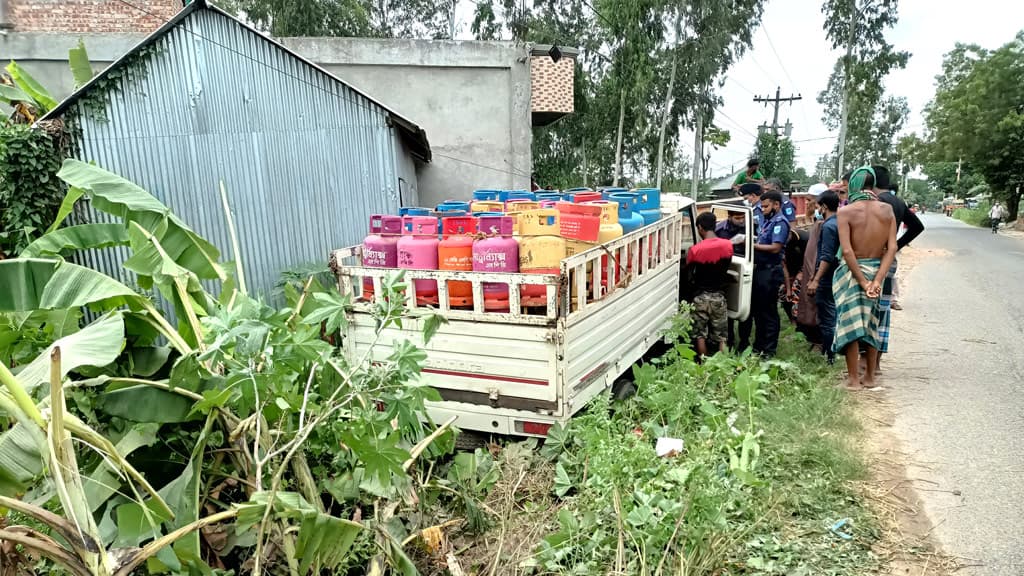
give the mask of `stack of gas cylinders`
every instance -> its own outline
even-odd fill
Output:
[[[362,263],[364,267],[539,274],[559,274],[562,259],[634,231],[660,219],[660,193],[659,189],[576,188],[563,191],[536,191],[476,190],[471,201],[449,200],[431,208],[402,208],[399,215],[373,215],[370,219],[370,232],[362,245]],[[509,311],[509,284],[496,282],[483,284],[484,310],[495,312]],[[447,280],[448,305],[452,308],[473,308],[472,282],[464,280]],[[418,305],[438,305],[437,280],[417,279],[414,283]],[[525,284],[519,293],[523,307],[542,306],[546,303],[546,286]],[[363,280],[363,299],[373,300],[374,282],[368,277]],[[601,269],[606,270],[607,259]],[[604,273],[602,283],[608,280]]]

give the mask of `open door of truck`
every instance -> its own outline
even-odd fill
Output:
[[[711,206],[718,220],[722,221],[732,215],[739,214],[744,214],[743,241],[739,245],[743,249],[734,254],[730,268],[729,273],[734,282],[730,283],[727,290],[728,312],[729,319],[744,320],[749,316],[750,309],[753,269],[753,243],[755,239],[753,233],[753,217],[751,208],[742,205],[732,204],[720,204],[716,203]]]

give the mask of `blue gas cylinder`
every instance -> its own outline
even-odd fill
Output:
[[[501,191],[497,190],[479,189],[481,190],[475,190],[472,195],[473,200],[484,201],[498,201]]]
[[[403,207],[399,209],[399,216],[425,216],[430,215],[431,211],[429,208],[419,207]]]
[[[654,188],[639,188],[632,191],[638,195],[638,211],[643,218],[646,226],[660,219],[661,214],[660,209],[660,189]]]
[[[501,200],[506,202],[509,200],[521,199],[533,201],[537,200],[535,193],[525,190],[509,190],[507,191],[501,191],[504,196]]]
[[[441,212],[462,211],[464,214],[470,210],[470,203],[456,200],[447,200],[436,207],[436,211]]]
[[[619,223],[622,227],[624,235],[639,229],[646,224],[642,215],[636,211],[637,207],[638,194],[629,191],[610,193],[608,199],[619,204]]]
[[[613,194],[623,193],[627,193],[630,191],[624,188],[618,187],[600,187],[597,191],[602,194],[602,199],[607,200],[611,200],[610,196]]]

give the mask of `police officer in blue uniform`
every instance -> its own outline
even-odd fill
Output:
[[[763,217],[760,199],[763,189],[761,185],[757,183],[747,183],[740,186],[739,193],[744,199],[747,205],[752,208],[754,221],[753,220],[755,234],[759,231],[763,223]]]
[[[781,193],[776,191],[769,191],[760,196],[764,223],[757,236],[757,242],[754,246],[754,270],[751,300],[752,315],[756,324],[753,351],[767,357],[773,357],[777,350],[780,327],[780,319],[778,305],[778,292],[784,280],[783,263],[785,245],[789,237],[790,225],[782,210],[783,200]]]
[[[746,204],[751,207],[753,220],[753,231],[755,239],[763,227],[763,217],[761,201],[761,195],[763,191],[761,184],[754,182],[749,182],[740,186],[739,193],[744,199]],[[735,345],[736,351],[742,351],[750,347],[750,338],[753,330],[754,314],[750,313],[745,321],[738,321],[738,341],[733,338],[732,320],[729,324],[729,335],[730,345]]]
[[[782,196],[782,206],[781,211],[791,226],[796,220],[796,208],[790,197],[783,192],[783,188],[781,182],[778,178],[770,178],[765,186],[765,191],[772,191],[779,192]]]

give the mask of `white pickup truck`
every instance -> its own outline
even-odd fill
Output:
[[[698,240],[694,220],[698,206],[692,199],[670,194],[664,195],[661,220],[598,247],[564,258],[558,275],[406,270],[408,307],[416,308],[413,279],[437,279],[439,311],[448,320],[427,344],[423,344],[420,321],[405,322],[402,328],[384,328],[370,354],[373,360],[386,360],[396,342],[408,340],[426,350],[422,379],[440,393],[442,401],[427,404],[431,417],[439,422],[456,415],[456,425],[463,429],[507,435],[544,436],[552,424],[566,422],[592,398],[611,389],[613,383],[661,339],[679,305],[681,272],[686,250]],[[359,298],[364,277],[373,279],[380,294],[379,281],[390,270],[362,267],[360,245],[334,251],[333,258],[342,293],[352,296],[353,305],[341,345],[351,359],[362,358],[375,339],[376,322],[370,312],[371,304]],[[731,273],[736,281],[730,292],[730,316],[743,319],[748,314],[751,272],[748,228],[746,257],[735,257]],[[510,311],[503,313],[483,310],[483,282],[510,284]],[[475,305],[473,309],[448,308],[447,281],[471,282]],[[546,285],[546,306],[524,309],[519,298],[520,285]],[[746,209],[725,205],[712,205],[717,213]],[[617,278],[617,282],[602,283],[602,266],[605,278]]]

